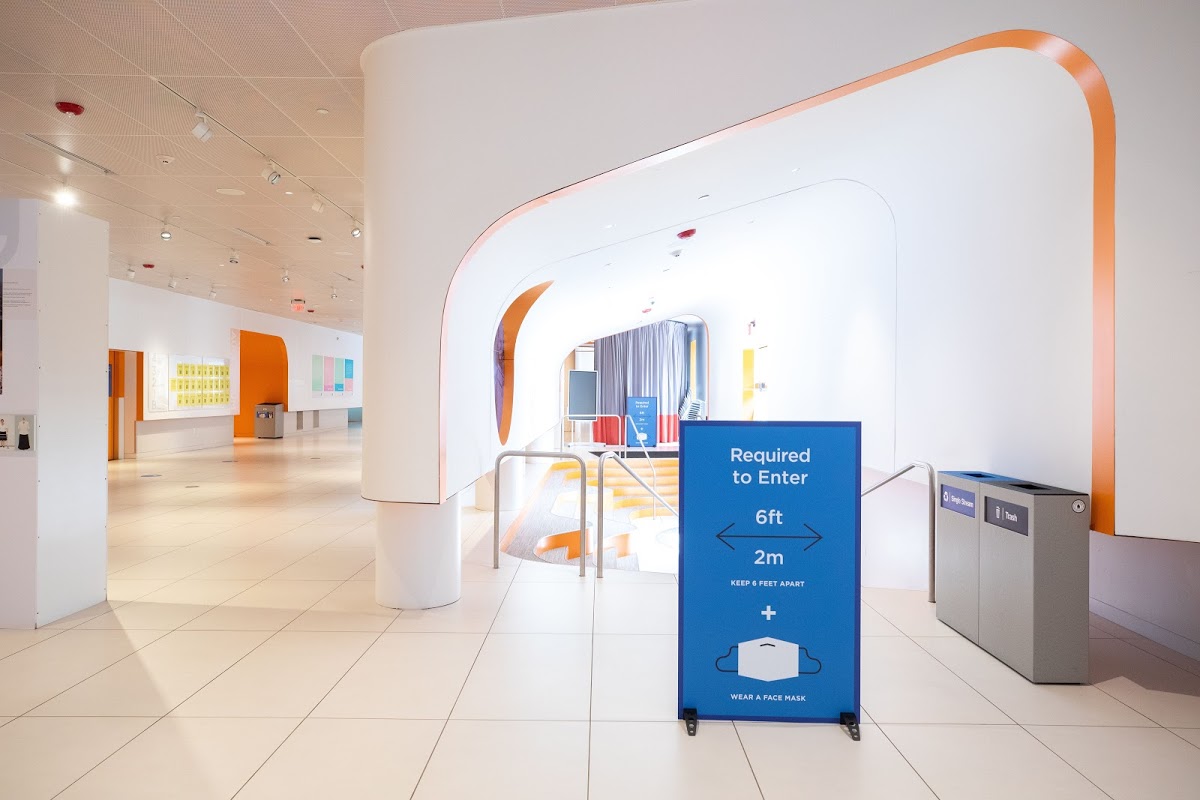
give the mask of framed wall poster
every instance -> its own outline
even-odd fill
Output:
[[[0,456],[19,455],[31,454],[35,452],[36,426],[36,416],[31,414],[11,414],[4,412],[0,412]]]

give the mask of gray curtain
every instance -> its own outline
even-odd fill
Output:
[[[599,410],[601,414],[624,415],[627,397],[657,397],[661,416],[677,415],[686,390],[687,350],[687,326],[682,322],[664,321],[596,340],[594,348],[600,395]]]

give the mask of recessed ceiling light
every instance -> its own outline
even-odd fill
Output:
[[[65,185],[58,190],[54,194],[55,201],[60,205],[66,207],[74,206],[78,201],[76,194]]]
[[[245,195],[245,191],[240,189],[228,187],[221,187],[216,189],[216,193],[229,196],[240,196]]]
[[[126,271],[127,278],[131,280],[136,277],[136,271],[129,267]]]
[[[610,229],[614,228],[614,224],[610,223],[603,226],[605,230]]]
[[[352,256],[353,253],[346,251],[335,251],[333,255],[342,256]]]
[[[360,238],[362,234],[362,229],[360,224],[354,219],[352,227],[350,231],[350,235],[354,238]]]
[[[160,233],[160,238],[164,240],[164,241],[168,241],[172,239],[173,235],[171,231],[165,227],[164,227]]]
[[[317,213],[323,213],[325,207],[325,203],[319,194],[314,193],[312,198],[311,209]]]
[[[310,236],[306,238],[309,243],[318,244],[322,243],[322,238],[319,236]]]
[[[317,108],[316,113],[321,115],[325,115],[329,114],[329,110],[325,108]]]
[[[294,192],[292,191],[288,190],[284,192],[284,194],[290,196],[294,194]]]

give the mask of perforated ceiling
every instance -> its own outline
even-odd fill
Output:
[[[306,319],[343,330],[360,331],[362,240],[351,237],[352,221],[363,216],[362,81],[358,56],[369,42],[402,29],[626,4],[632,0],[129,0],[0,0],[0,196],[51,197],[66,183],[78,195],[81,210],[111,223],[110,274],[160,287],[177,277],[179,291],[206,298],[215,289],[218,301],[287,317],[289,299],[302,296],[315,311]],[[197,109],[205,112],[214,137],[204,143],[191,135]],[[83,116],[72,118],[56,112],[54,102],[66,100],[86,106]],[[109,175],[57,153],[32,136],[111,170]],[[273,187],[260,176],[268,158],[278,164],[282,179]],[[324,212],[313,211],[314,191],[324,200]],[[159,237],[164,225],[174,234],[168,242]]]

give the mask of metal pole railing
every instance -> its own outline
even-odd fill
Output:
[[[634,435],[638,442],[642,447],[644,456],[648,463],[652,474],[653,489],[652,494],[657,495],[657,480],[656,469],[640,431],[638,429],[631,415],[625,415],[625,419],[628,423],[628,427],[625,432],[625,438],[628,447],[628,437],[627,432],[629,428],[632,428]],[[652,512],[653,516],[657,517],[657,506],[652,504]],[[626,446],[626,459],[628,456],[628,450]]]
[[[572,459],[578,462],[581,470],[580,481],[580,542],[579,573],[580,577],[586,577],[586,548],[587,542],[586,519],[586,495],[587,491],[586,476],[586,465],[582,457],[576,454],[567,452],[510,450],[501,452],[497,457],[494,468],[494,526],[493,569],[499,569],[500,540],[501,478],[500,467],[504,460],[510,457],[545,458],[556,460]]]
[[[936,602],[935,572],[936,564],[935,535],[936,481],[936,473],[933,467],[929,463],[917,461],[908,464],[904,467],[874,484],[862,492],[863,498],[871,493],[914,469],[922,469],[927,473],[928,489],[927,519],[928,535],[928,602],[932,603]]]
[[[604,487],[605,461],[610,458],[614,460],[659,502],[663,504],[671,513],[678,517],[678,511],[674,508],[641,478],[634,471],[624,459],[610,451],[602,454],[598,462],[597,515],[596,574],[597,578],[603,578],[604,542],[604,502],[605,498]]]

